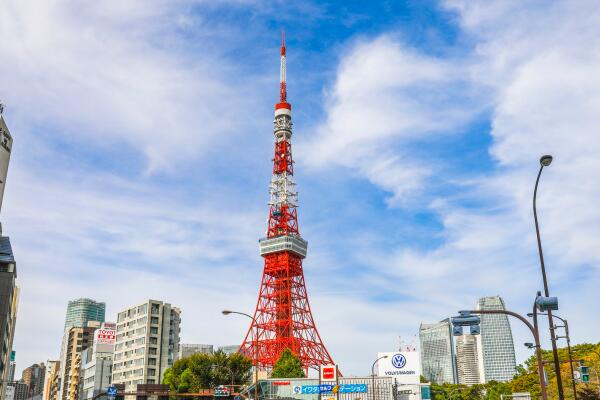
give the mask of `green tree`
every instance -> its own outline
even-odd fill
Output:
[[[271,376],[274,378],[304,378],[305,374],[303,369],[299,358],[287,347],[281,354],[277,362],[274,364]]]
[[[595,390],[590,387],[583,387],[577,391],[578,397],[578,399],[583,400],[600,400],[600,395],[599,395],[597,390]]]
[[[227,385],[232,383],[232,378],[235,385],[247,384],[250,379],[252,362],[249,358],[238,353],[227,355],[220,350],[212,354],[194,354],[190,356],[176,361],[173,366],[165,371],[163,383],[169,385],[171,390],[181,393],[196,392],[200,389],[213,388],[219,385]]]

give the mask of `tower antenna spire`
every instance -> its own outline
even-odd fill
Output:
[[[286,108],[291,109],[291,105],[287,102],[286,74],[286,56],[285,37],[285,33],[282,29],[282,39],[280,53],[280,101],[275,108]]]

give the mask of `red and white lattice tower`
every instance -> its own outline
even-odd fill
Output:
[[[258,300],[253,321],[239,350],[258,362],[258,366],[264,368],[272,368],[283,350],[288,348],[299,357],[305,369],[333,363],[332,359],[322,342],[312,316],[303,273],[302,262],[307,252],[307,242],[300,237],[297,215],[297,194],[293,177],[293,163],[291,145],[292,128],[291,113],[291,105],[287,102],[286,83],[286,49],[282,35],[280,78],[280,99],[275,108],[274,132],[275,142],[272,179],[270,186],[270,207],[266,238],[260,240],[260,253],[264,260],[264,267]]]

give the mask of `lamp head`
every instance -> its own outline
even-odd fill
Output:
[[[535,315],[532,313],[527,313],[527,316],[531,318]]]
[[[381,358],[388,358],[388,355],[385,355]]]
[[[543,155],[540,159],[540,164],[545,167],[546,167],[550,165],[553,159],[554,158],[550,155]]]
[[[224,315],[228,315],[232,313],[230,310],[223,310],[222,313]]]

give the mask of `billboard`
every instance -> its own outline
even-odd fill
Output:
[[[397,383],[401,385],[411,385],[420,383],[421,368],[420,361],[420,355],[418,351],[411,350],[409,351],[388,352],[378,353],[378,357],[382,357],[387,356],[387,358],[383,358],[378,361],[378,376],[387,377],[394,377]]]
[[[102,323],[101,327],[95,330],[94,335],[94,351],[98,353],[99,352],[106,352],[110,353],[114,352],[114,348],[116,337],[116,328],[114,323]]]

